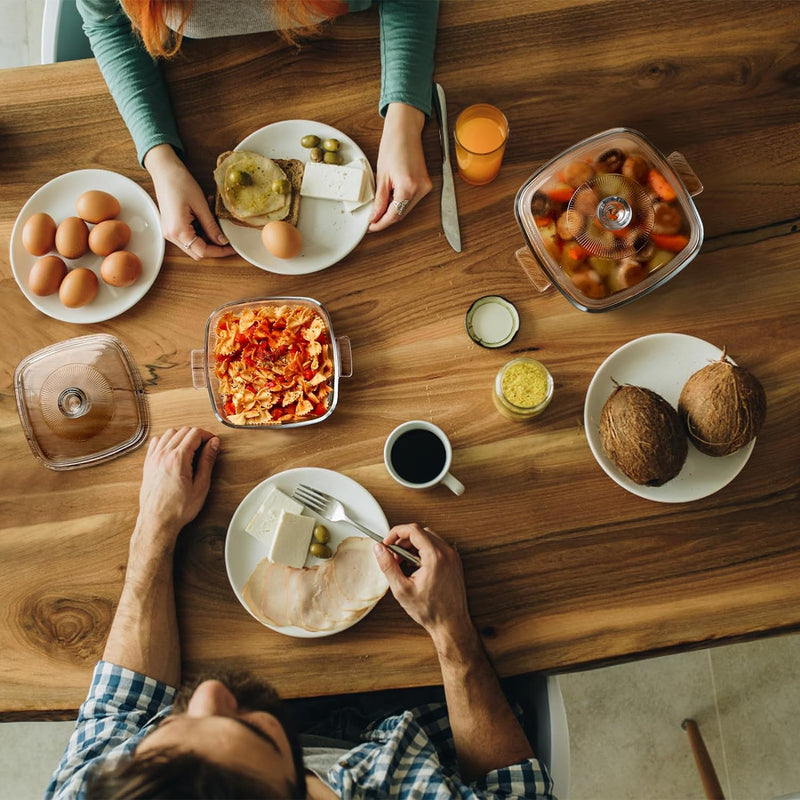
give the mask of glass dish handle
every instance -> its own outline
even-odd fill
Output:
[[[206,371],[205,354],[203,350],[191,350],[191,361],[192,381],[194,389],[205,389],[207,384],[206,377]]]
[[[353,374],[353,366],[351,345],[350,338],[346,336],[335,337],[339,349],[340,371],[340,377],[345,378],[350,378]]]
[[[667,160],[683,182],[689,194],[693,197],[698,195],[702,192],[704,188],[702,183],[681,152],[675,151],[668,156]]]
[[[523,247],[515,251],[515,256],[518,262],[537,291],[543,293],[552,287],[552,283],[539,266],[537,261],[532,255],[527,247]]]

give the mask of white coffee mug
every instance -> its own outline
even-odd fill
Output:
[[[416,489],[425,489],[441,483],[448,487],[455,495],[461,495],[465,490],[465,486],[449,472],[452,459],[452,448],[447,436],[438,426],[423,420],[410,420],[396,427],[387,438],[384,448],[384,461],[389,474],[401,485]]]

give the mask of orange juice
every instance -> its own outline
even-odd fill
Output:
[[[466,182],[477,185],[489,183],[494,179],[499,171],[508,135],[508,124],[506,118],[496,107],[484,103],[466,108],[458,117],[455,128],[456,158],[460,175]]]
[[[482,117],[476,117],[465,121],[459,132],[459,140],[464,148],[475,154],[487,154],[499,148],[503,143],[505,139],[504,133],[500,126],[493,120]]]

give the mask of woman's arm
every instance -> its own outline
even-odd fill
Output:
[[[380,5],[380,26],[382,74],[379,110],[382,116],[386,115],[390,103],[404,103],[420,110],[428,117],[431,112],[432,86],[439,5],[439,0],[387,0]]]
[[[170,103],[165,82],[157,62],[152,59],[134,33],[130,21],[117,0],[77,0],[77,7],[84,21],[83,25],[99,67],[122,117],[133,138],[140,163],[144,164],[145,155],[155,145],[167,143],[180,153],[183,149]]]
[[[380,5],[382,79],[379,111],[386,118],[377,161],[376,191],[369,231],[374,232],[382,230],[397,222],[431,191],[432,185],[425,162],[421,136],[425,121],[431,110],[433,68],[439,0],[387,0]]]

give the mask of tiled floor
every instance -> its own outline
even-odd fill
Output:
[[[686,717],[694,717],[698,722],[727,797],[733,800],[768,800],[800,789],[800,636],[788,636],[621,665],[589,672],[564,675],[561,680],[570,728],[572,768],[572,800],[698,800],[704,796],[686,736],[679,723]],[[7,723],[0,725],[0,797],[21,800],[40,797],[69,737],[72,722],[54,723]],[[0,17],[6,21],[0,32],[0,68],[38,63],[43,0],[0,0]]]

